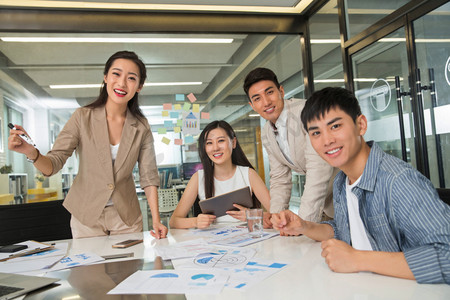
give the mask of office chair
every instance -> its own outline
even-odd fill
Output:
[[[450,205],[450,189],[438,188],[436,189],[441,200],[442,200],[448,205]]]
[[[162,220],[162,218],[163,218],[167,219],[167,226],[169,221],[168,219],[172,216],[171,215],[173,211],[174,211],[177,206],[179,200],[178,199],[178,192],[175,188],[172,188],[168,189],[158,189],[158,200],[159,212]]]
[[[56,200],[43,202],[25,204],[7,205],[0,205],[0,245],[5,245],[20,242],[26,240],[47,241],[63,239],[72,239],[70,224],[71,215],[62,205],[63,200]]]

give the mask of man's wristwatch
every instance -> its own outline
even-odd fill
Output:
[[[40,153],[38,149],[36,148],[35,148],[37,151],[37,156],[33,159],[29,159],[31,158],[26,157],[27,161],[31,163],[35,163],[38,159],[40,157]]]

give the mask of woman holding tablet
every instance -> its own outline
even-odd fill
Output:
[[[64,201],[64,207],[72,214],[71,225],[73,238],[118,234],[143,231],[142,215],[136,192],[132,171],[137,161],[139,166],[140,184],[146,195],[153,217],[153,235],[158,238],[165,238],[168,229],[160,223],[157,190],[159,180],[153,144],[153,137],[148,122],[139,107],[138,94],[142,88],[146,79],[146,69],[144,64],[134,52],[121,51],[111,55],[104,68],[103,82],[99,97],[92,103],[75,111],[58,136],[51,151],[44,156],[31,144],[27,143],[20,135],[27,134],[23,128],[17,125],[11,130],[8,145],[9,149],[26,155],[30,162],[46,176],[50,176],[60,171],[67,159],[76,151],[79,159],[79,171]]]
[[[213,121],[206,126],[200,135],[199,140],[199,154],[204,170],[200,170],[192,176],[170,220],[170,227],[175,228],[206,228],[215,221],[220,222],[241,222],[246,220],[245,213],[246,207],[234,204],[238,211],[227,211],[228,216],[219,217],[216,221],[216,216],[207,214],[200,214],[196,217],[190,218],[186,217],[189,211],[196,201],[197,197],[201,200],[227,193],[248,186],[251,192],[256,196],[257,200],[253,197],[254,200],[253,207],[260,207],[261,203],[266,209],[270,207],[270,196],[267,188],[246,157],[238,142],[234,131],[230,125],[224,121]],[[271,226],[269,213],[264,213],[264,226],[267,228]]]

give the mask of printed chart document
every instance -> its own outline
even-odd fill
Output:
[[[219,270],[152,270],[150,271],[138,271],[133,274],[123,281],[107,294],[220,294],[228,279],[227,271]]]
[[[52,267],[51,267],[49,271],[56,271],[69,268],[90,264],[101,261],[105,260],[104,258],[94,253],[88,252],[84,253],[78,254],[68,256],[62,259],[56,264]]]
[[[51,245],[29,240],[29,241],[20,242],[15,244],[20,245],[26,245],[27,247],[26,249],[12,253],[0,253],[0,262],[8,260],[15,259],[19,257],[31,254],[49,250],[53,248],[55,246]]]
[[[178,259],[182,258],[193,257],[201,253],[211,251],[214,249],[211,245],[207,244],[204,239],[194,239],[196,240],[191,240],[169,245],[156,245],[154,248],[156,255],[161,256],[163,260],[173,259]]]
[[[249,261],[246,266],[242,267],[233,267],[223,269],[230,272],[230,277],[225,287],[236,289],[244,290],[249,287],[261,281],[285,268],[287,264],[282,262],[278,262],[254,258]]]
[[[203,268],[207,269],[218,268],[230,268],[243,267],[247,265],[247,264],[255,254],[256,250],[252,248],[224,248],[226,247],[217,248],[213,251],[202,253],[192,258],[186,259],[181,262],[177,265],[176,269],[183,268]]]
[[[277,232],[270,232],[264,231],[262,237],[252,237],[248,232],[248,230],[245,226],[245,228],[234,226],[228,226],[226,227],[217,228],[202,230],[197,230],[193,232],[193,234],[202,236],[206,239],[209,244],[222,245],[222,246],[239,247],[245,246],[265,240],[280,234]]]
[[[66,255],[68,247],[68,243],[60,243],[55,245],[49,250],[28,255],[24,256],[17,257],[0,263],[0,272],[21,274],[28,275],[32,274],[29,272],[39,271],[36,273],[40,273],[49,271],[49,268],[59,261]]]

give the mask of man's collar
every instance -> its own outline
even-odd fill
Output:
[[[284,105],[282,111],[279,116],[275,124],[272,124],[272,127],[278,127],[283,126],[281,127],[286,127],[287,123],[287,114],[286,105]]]
[[[376,174],[378,173],[378,169],[380,165],[382,158],[384,154],[383,150],[373,141],[368,141],[367,144],[371,149],[370,153],[365,165],[361,180],[358,185],[359,188],[370,191],[374,191],[376,180]]]

